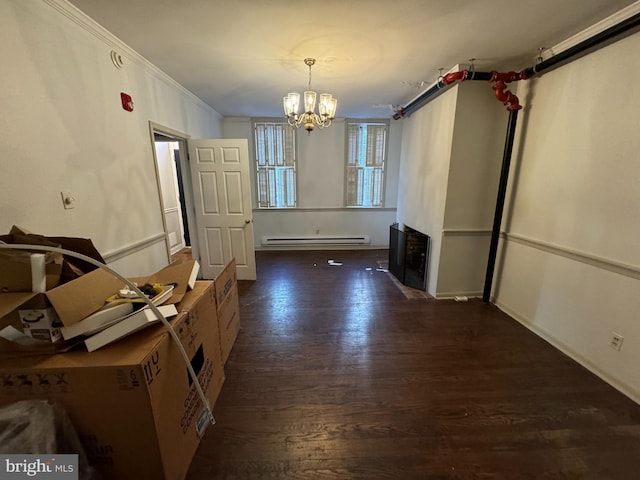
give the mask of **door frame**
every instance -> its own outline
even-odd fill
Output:
[[[187,134],[159,124],[149,120],[150,138],[159,199],[160,210],[165,238],[168,262],[171,261],[169,233],[164,214],[164,202],[162,196],[162,189],[155,146],[155,135],[159,134],[178,143],[180,154],[180,167],[182,179],[182,184],[178,186],[183,189],[185,198],[187,218],[186,219],[190,239],[193,258],[200,261],[200,253],[197,236],[197,231],[195,213],[195,207],[193,199],[193,188],[192,184],[188,158],[188,146],[187,142],[191,137]]]

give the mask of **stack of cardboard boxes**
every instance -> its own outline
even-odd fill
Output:
[[[46,398],[59,402],[66,410],[82,442],[90,464],[106,479],[177,479],[184,478],[200,440],[210,423],[210,417],[198,394],[181,351],[163,324],[158,323],[90,353],[83,346],[60,343],[17,344],[7,338],[0,338],[0,406],[22,400]],[[224,382],[224,367],[240,327],[235,261],[233,259],[214,281],[195,281],[192,289],[179,290],[191,269],[174,265],[167,267],[183,273],[177,280],[175,303],[178,315],[170,321],[212,409]],[[19,311],[36,307],[53,310],[50,314],[68,318],[69,313],[95,309],[88,306],[89,298],[103,293],[84,291],[90,275],[100,277],[103,285],[121,289],[121,282],[110,284],[97,269],[41,294],[22,292],[0,293],[0,330],[7,325],[20,326]],[[64,287],[66,300],[58,299],[55,291]],[[156,275],[167,275],[164,269]]]

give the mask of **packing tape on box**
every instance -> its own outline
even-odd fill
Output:
[[[32,292],[41,293],[46,293],[46,255],[41,253],[35,253],[30,255],[32,285]]]

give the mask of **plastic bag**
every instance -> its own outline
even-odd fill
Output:
[[[24,400],[0,408],[0,453],[5,454],[78,454],[79,480],[96,480],[98,477],[94,469],[89,465],[86,455],[75,430],[64,408],[57,403],[47,400]]]

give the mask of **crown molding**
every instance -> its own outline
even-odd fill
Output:
[[[145,58],[98,23],[66,0],[41,0],[46,4],[63,16],[81,28],[131,62],[144,70],[170,87],[178,90],[199,106],[212,111],[221,117],[223,117],[209,105],[152,63]]]
[[[637,1],[632,4],[624,8],[574,35],[551,47],[544,50],[540,56],[546,60],[600,33],[605,30],[618,24],[639,13],[640,13],[640,1]]]

